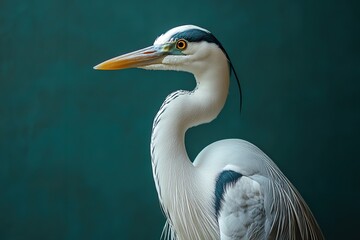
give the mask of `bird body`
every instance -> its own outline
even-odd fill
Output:
[[[156,70],[171,70],[186,71],[193,74],[197,84],[193,91],[176,91],[167,97],[154,119],[151,140],[151,154],[154,179],[160,202],[167,219],[162,236],[167,239],[323,239],[321,231],[309,208],[294,187],[270,158],[254,145],[246,141],[238,139],[221,140],[211,144],[201,151],[193,162],[189,159],[185,146],[185,133],[189,128],[212,121],[219,114],[225,103],[228,93],[231,63],[226,52],[220,43],[208,30],[192,25],[185,25],[170,30],[156,39],[153,46],[114,58],[97,65],[95,69],[119,69],[133,67]]]

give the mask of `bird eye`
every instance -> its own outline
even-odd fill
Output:
[[[178,40],[176,44],[176,48],[180,50],[185,50],[187,47],[187,42],[183,39],[179,39],[181,40]]]

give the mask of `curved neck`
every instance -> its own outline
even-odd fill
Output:
[[[174,166],[181,169],[185,167],[193,166],[188,157],[185,146],[185,132],[190,128],[201,124],[210,122],[217,117],[224,105],[227,97],[229,85],[229,71],[227,67],[221,71],[217,68],[195,75],[197,86],[192,92],[181,90],[173,93],[168,96],[161,107],[154,120],[151,141],[151,153],[154,164],[160,167],[164,164]],[[162,161],[160,165],[158,161]]]
[[[151,149],[152,163],[154,178],[160,201],[166,215],[171,221],[170,225],[174,227],[179,236],[179,232],[190,231],[186,227],[189,223],[182,222],[194,220],[193,224],[205,223],[204,219],[193,219],[193,216],[209,218],[207,210],[213,206],[206,206],[206,201],[211,205],[212,199],[208,199],[209,192],[203,192],[212,190],[202,187],[200,174],[189,159],[185,146],[185,132],[190,128],[194,126],[212,121],[219,114],[225,103],[228,92],[229,84],[229,69],[226,61],[221,67],[221,63],[204,72],[195,74],[197,85],[193,91],[178,91],[169,95],[164,102],[154,120],[151,142]],[[211,217],[207,221],[213,222],[212,226],[202,226],[205,232],[200,238],[205,239],[211,235],[205,234],[217,234],[217,229],[216,220]],[[185,238],[189,239],[195,236],[190,233],[184,237],[178,236],[180,239]],[[191,211],[201,211],[195,213],[191,213]],[[199,234],[198,230],[192,234]]]

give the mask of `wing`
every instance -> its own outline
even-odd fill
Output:
[[[218,219],[220,234],[222,240],[241,239],[265,239],[264,224],[265,220],[264,199],[263,195],[261,192],[260,184],[250,178],[230,170],[224,170],[219,176],[216,186],[216,198],[216,202],[219,201],[218,210],[216,212]],[[238,179],[231,178],[231,175],[238,176]]]
[[[218,219],[221,239],[324,239],[321,231],[316,221],[309,208],[296,189],[284,175],[270,158],[258,148],[249,142],[237,139],[229,139],[216,142],[205,148],[198,156],[194,163],[194,165],[208,172],[213,172],[215,176],[215,198],[214,209],[215,214]],[[208,162],[210,158],[212,162]]]

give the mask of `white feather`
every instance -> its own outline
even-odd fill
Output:
[[[150,69],[187,71],[194,74],[197,84],[196,88],[192,92],[178,91],[169,95],[164,102],[154,120],[151,142],[151,153],[154,178],[160,201],[167,219],[162,236],[166,239],[220,239],[323,239],[321,231],[305,202],[293,186],[272,161],[257,147],[245,141],[237,139],[229,139],[216,142],[203,149],[192,164],[187,154],[184,141],[186,131],[191,127],[211,121],[218,115],[225,103],[228,92],[229,82],[229,69],[228,60],[222,50],[214,43],[198,42],[189,44],[183,55],[170,55],[164,58],[161,64],[151,65],[143,68]],[[215,192],[216,182],[220,173],[225,170],[231,170],[239,173],[243,176],[238,182],[227,187],[223,197],[219,218],[215,213]],[[185,25],[170,30],[156,39],[153,45],[162,44],[171,41],[174,34],[191,29],[199,29],[208,33],[205,29],[190,25]]]

